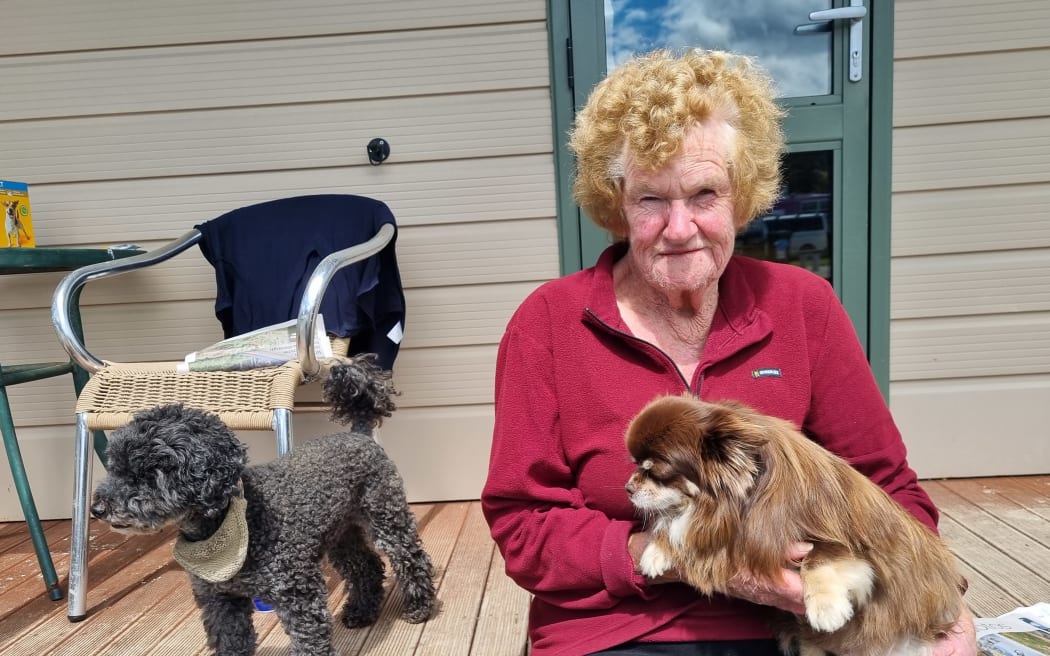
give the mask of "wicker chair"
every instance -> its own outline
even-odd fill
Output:
[[[68,274],[58,285],[53,297],[52,319],[64,348],[77,363],[93,375],[77,399],[74,465],[74,495],[69,577],[68,616],[71,622],[86,618],[88,517],[90,498],[92,432],[96,452],[104,463],[105,431],[125,425],[136,412],[164,403],[179,402],[213,411],[234,430],[275,430],[278,453],[282,455],[292,448],[291,416],[297,387],[319,375],[322,363],[314,356],[314,324],[330,281],[344,282],[337,274],[347,266],[386,254],[386,263],[394,262],[393,276],[400,294],[400,280],[393,255],[396,229],[385,205],[362,197],[330,195],[284,199],[237,210],[250,222],[254,207],[273,209],[274,202],[296,207],[312,201],[322,202],[328,211],[345,203],[347,208],[360,208],[362,201],[376,204],[387,218],[366,242],[355,244],[331,244],[330,253],[308,274],[298,307],[297,323],[297,359],[278,366],[238,371],[177,371],[178,362],[121,363],[100,360],[87,351],[70,319],[83,287],[88,281],[124,273],[162,262],[197,244],[205,251],[205,223],[159,249],[122,260],[87,266]],[[351,341],[345,337],[332,339],[333,354],[346,355]],[[317,217],[296,217],[297,225],[306,225]],[[348,221],[371,219],[350,215],[338,219]]]

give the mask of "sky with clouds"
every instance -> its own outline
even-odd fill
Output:
[[[729,50],[753,56],[775,79],[780,97],[830,94],[830,34],[794,35],[795,26],[810,22],[807,15],[812,11],[830,8],[831,0],[642,0],[605,0],[608,65],[610,69],[635,54],[661,47],[677,49],[688,47]]]

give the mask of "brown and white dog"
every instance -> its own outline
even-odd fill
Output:
[[[16,200],[6,201],[2,201],[5,212],[5,231],[8,244],[8,247],[21,247],[21,237],[24,236],[28,241],[29,235],[19,217],[19,210],[18,208],[20,201]]]
[[[779,581],[791,544],[806,541],[815,545],[800,567],[804,593],[805,617],[773,609],[772,626],[786,652],[795,645],[802,656],[828,653],[857,655],[928,654],[937,636],[951,628],[961,609],[960,580],[953,557],[941,540],[862,474],[781,419],[767,416],[736,402],[708,403],[689,396],[662,396],[649,403],[631,422],[626,435],[627,447],[637,467],[626,487],[632,503],[643,516],[653,537],[639,560],[642,573],[653,578],[675,568],[688,583],[705,594],[727,593],[732,577],[745,571],[760,580]]]

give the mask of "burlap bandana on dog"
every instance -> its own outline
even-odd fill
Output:
[[[238,496],[231,499],[225,518],[216,532],[205,540],[194,542],[186,540],[180,535],[173,548],[173,557],[188,572],[206,581],[213,583],[227,581],[239,572],[246,558],[249,538],[246,517],[247,500],[242,496]]]

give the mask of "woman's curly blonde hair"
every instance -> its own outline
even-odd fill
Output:
[[[729,170],[735,205],[735,224],[739,229],[773,205],[778,195],[781,180],[780,158],[784,143],[780,122],[785,112],[775,103],[771,79],[748,57],[725,52],[694,49],[677,56],[668,50],[659,50],[635,58],[618,67],[594,88],[584,109],[577,116],[568,146],[576,155],[577,167],[573,191],[577,202],[598,226],[623,239],[628,231],[622,208],[622,177],[627,160],[650,171],[660,169],[678,152],[687,127],[709,119],[726,120],[736,133],[734,152],[730,153]]]

